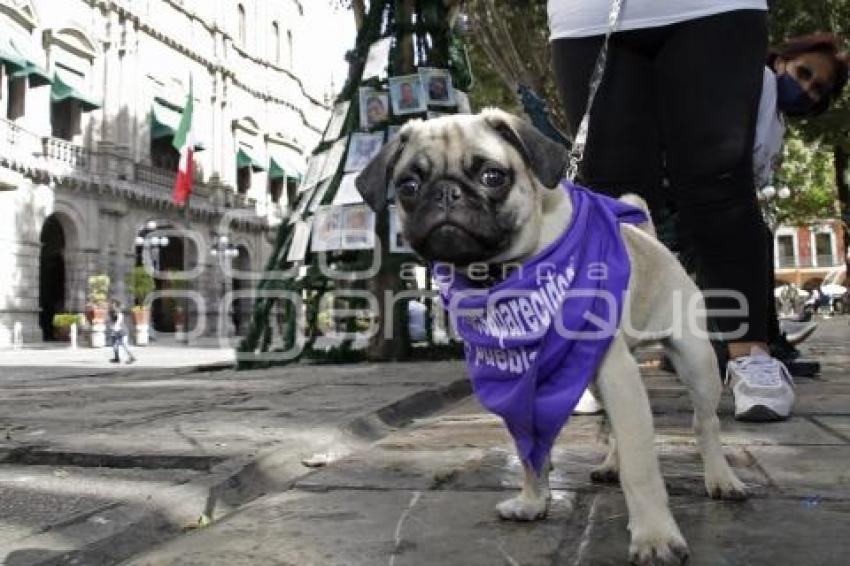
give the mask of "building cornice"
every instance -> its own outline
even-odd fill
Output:
[[[237,72],[221,61],[210,59],[186,45],[167,35],[134,10],[132,4],[126,0],[85,0],[90,4],[101,9],[112,10],[134,24],[141,31],[160,41],[185,56],[202,65],[212,74],[218,73],[230,79],[235,85],[255,97],[264,101],[279,104],[294,111],[299,115],[304,126],[318,134],[322,134],[322,128],[309,122],[302,108],[284,99],[251,87],[248,83],[242,80]],[[253,63],[282,74],[295,83],[306,101],[322,110],[329,110],[329,107],[308,93],[299,77],[288,70],[263,59],[250,55],[238,46],[231,35],[214,22],[209,22],[193,11],[172,0],[161,0],[190,19],[197,22],[213,35],[218,34],[229,43],[236,53]]]

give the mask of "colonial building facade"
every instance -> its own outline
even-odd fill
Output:
[[[792,283],[799,287],[808,289],[817,288],[828,274],[844,265],[850,252],[849,243],[844,241],[842,225],[839,220],[826,220],[805,226],[781,226],[776,229],[774,235],[775,271],[777,284]]]
[[[106,274],[112,279],[111,295],[129,303],[124,277],[135,265],[148,265],[170,276],[157,278],[157,290],[188,289],[194,298],[188,307],[197,322],[206,317],[205,333],[216,332],[222,323],[232,331],[247,323],[246,300],[221,307],[221,299],[232,290],[252,287],[251,274],[267,262],[275,227],[286,214],[287,195],[294,194],[307,154],[318,140],[328,112],[320,93],[310,92],[292,69],[305,25],[306,0],[0,0],[0,346],[9,344],[17,327],[27,342],[51,338],[53,314],[85,310],[88,280],[91,275]],[[174,208],[171,194],[179,157],[171,142],[183,116],[191,87],[195,156],[195,187],[186,210]],[[163,300],[154,305],[154,327],[167,332],[174,326]]]

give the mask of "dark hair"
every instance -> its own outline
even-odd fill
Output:
[[[824,95],[812,109],[810,115],[816,116],[826,111],[832,102],[840,96],[848,81],[848,54],[841,50],[842,39],[835,34],[820,32],[793,38],[789,40],[779,49],[770,51],[768,58],[768,64],[772,69],[778,57],[786,60],[790,60],[807,53],[819,53],[825,55],[830,61],[833,67],[834,77],[832,89]]]

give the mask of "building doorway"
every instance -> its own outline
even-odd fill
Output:
[[[65,309],[66,285],[66,272],[64,255],[66,243],[65,233],[56,215],[52,213],[45,221],[41,232],[40,241],[41,245],[39,269],[39,325],[42,331],[43,340],[50,341],[57,339],[53,325],[54,314],[63,313]]]

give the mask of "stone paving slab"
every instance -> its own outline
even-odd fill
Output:
[[[847,535],[850,501],[816,503],[797,499],[770,499],[754,498],[742,503],[720,502],[711,500],[671,497],[671,509],[691,550],[688,566],[843,566],[850,554],[850,539]],[[622,494],[600,494],[594,498],[591,507],[587,543],[577,557],[574,553],[567,561],[557,563],[579,566],[620,566],[626,563],[628,545],[627,512]],[[543,562],[521,562],[530,566]]]
[[[499,521],[493,509],[504,494],[497,492],[372,491],[366,499],[360,491],[340,490],[326,493],[294,492],[271,496],[248,506],[219,524],[216,529],[194,533],[185,539],[190,545],[129,561],[129,565],[229,566],[235,564],[320,565],[324,566],[435,565],[493,566],[499,564],[550,564],[562,545],[575,545],[575,533],[581,533],[582,510],[572,510],[571,498],[562,493],[554,503],[550,521],[522,524]]]

